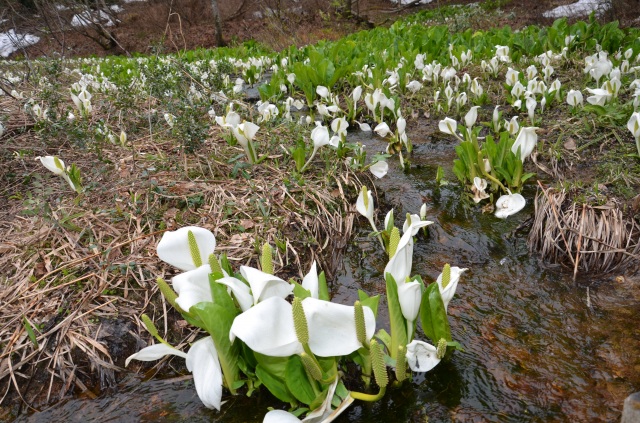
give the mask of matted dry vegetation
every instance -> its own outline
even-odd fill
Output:
[[[105,143],[97,153],[42,139],[16,100],[4,96],[0,108],[9,112],[1,158],[3,184],[0,214],[0,276],[1,323],[0,328],[0,381],[3,399],[18,395],[28,407],[37,407],[74,391],[92,395],[115,382],[127,356],[146,344],[150,338],[138,317],[146,312],[176,346],[186,345],[197,333],[186,327],[157,290],[156,277],[169,279],[174,273],[155,256],[155,247],[164,231],[190,224],[212,229],[218,241],[217,253],[225,253],[235,268],[243,263],[257,265],[258,249],[265,241],[274,246],[275,271],[281,276],[301,277],[314,258],[331,281],[353,226],[352,204],[362,182],[344,166],[307,173],[303,181],[295,180],[290,173],[290,161],[275,167],[274,161],[287,153],[276,146],[268,153],[271,160],[244,170],[246,177],[232,178],[233,164],[219,158],[236,156],[241,150],[224,142],[221,129],[213,126],[204,145],[191,154],[184,153],[163,133],[133,139],[133,151]],[[34,156],[63,153],[67,163],[74,163],[81,169],[86,191],[77,197],[63,180],[45,170]]]
[[[640,228],[634,218],[628,218],[613,198],[605,205],[592,205],[575,202],[572,196],[563,190],[545,189],[541,183],[535,201],[535,212],[528,240],[529,246],[548,262],[562,264],[573,269],[574,278],[580,272],[594,275],[610,272],[632,261],[640,259]]]

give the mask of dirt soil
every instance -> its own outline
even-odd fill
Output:
[[[146,2],[135,2],[124,4],[124,10],[116,15],[119,21],[116,26],[107,28],[115,35],[117,46],[105,48],[99,44],[95,33],[73,30],[45,32],[38,18],[28,13],[20,14],[17,27],[42,37],[40,42],[24,51],[14,52],[15,57],[67,56],[78,57],[142,53],[172,52],[197,48],[211,48],[216,46],[212,13],[208,2],[200,0],[184,0],[175,4],[162,0],[151,0]],[[272,3],[267,0],[220,1],[223,38],[227,46],[254,40],[277,51],[294,44],[298,46],[314,43],[320,40],[336,40],[349,33],[382,25],[389,25],[402,16],[426,9],[431,9],[445,5],[475,3],[467,0],[433,1],[429,4],[399,6],[387,0],[363,0],[354,2],[354,12],[351,18],[344,17],[341,12],[315,0],[302,1],[303,6],[286,8],[287,1],[279,2],[280,9],[268,9],[263,5]],[[534,1],[488,0],[480,2],[483,7],[465,24],[474,29],[483,29],[508,25],[515,29],[534,24],[545,25],[551,24],[553,19],[543,17],[543,13],[558,6],[575,3],[571,0],[538,0]],[[631,4],[636,0],[615,0],[611,9],[599,18],[605,21],[619,20],[622,27],[637,25],[640,14]],[[13,19],[8,19],[0,26],[1,31],[13,26]]]

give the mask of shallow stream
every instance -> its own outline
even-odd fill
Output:
[[[406,212],[417,213],[425,197],[429,206],[428,219],[434,221],[426,235],[419,234],[414,254],[414,274],[420,274],[426,282],[434,281],[445,263],[470,269],[461,278],[456,295],[448,306],[453,337],[462,344],[465,352],[456,352],[450,362],[442,363],[429,373],[418,375],[401,389],[389,392],[383,401],[370,405],[357,402],[336,421],[415,422],[470,422],[611,422],[619,420],[624,397],[640,389],[640,281],[622,272],[598,277],[582,274],[575,283],[568,269],[545,265],[526,248],[526,231],[518,228],[532,212],[533,189],[524,191],[529,207],[504,221],[460,201],[458,183],[436,188],[435,176],[438,163],[448,170],[453,159],[453,146],[445,143],[416,143],[412,170],[405,174],[393,168],[388,176],[377,182],[378,195],[384,204],[378,212],[380,219],[392,205],[396,214],[396,224],[401,225]],[[268,393],[254,394],[253,398],[228,397],[222,412],[207,410],[197,398],[192,380],[184,378],[142,381],[132,374],[115,393],[95,400],[73,399],[44,412],[25,417],[20,421],[187,421],[261,422],[267,407],[279,405]],[[342,272],[332,286],[333,301],[353,304],[359,288],[371,294],[384,292],[382,273],[386,260],[375,239],[369,238],[363,217],[361,229],[347,249]],[[360,139],[373,150],[382,147],[375,141],[366,137]],[[386,322],[386,304],[381,303],[379,322]]]

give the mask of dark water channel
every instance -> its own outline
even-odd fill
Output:
[[[424,422],[427,417],[429,422],[614,422],[619,420],[624,397],[640,389],[640,280],[623,272],[597,277],[582,274],[574,284],[569,270],[544,265],[526,247],[526,230],[519,232],[518,227],[532,212],[533,190],[525,190],[528,208],[504,221],[462,203],[456,183],[436,189],[435,178],[437,164],[450,169],[453,156],[453,145],[424,143],[415,146],[412,169],[407,175],[393,169],[388,176],[377,182],[378,194],[385,204],[379,211],[380,219],[392,205],[396,213],[396,224],[401,226],[405,212],[417,213],[425,196],[429,205],[428,218],[435,221],[427,236],[420,234],[414,253],[414,274],[421,274],[426,282],[433,281],[445,263],[470,269],[462,277],[456,295],[448,306],[453,337],[464,346],[465,352],[456,352],[450,362],[442,363],[429,373],[417,376],[402,388],[388,393],[384,400],[371,405],[356,402],[337,422]],[[202,407],[190,379],[152,380],[143,382],[131,376],[115,394],[94,400],[74,399],[43,413],[32,415],[22,421],[193,421],[260,422],[268,407],[278,404],[264,391],[252,398],[230,397],[220,413]],[[359,288],[371,293],[384,293],[382,273],[386,260],[375,239],[368,238],[363,219],[362,229],[348,248],[343,270],[332,288],[334,302],[353,303]],[[362,139],[369,149],[381,148],[374,140]],[[386,304],[381,304],[380,322],[386,322]]]

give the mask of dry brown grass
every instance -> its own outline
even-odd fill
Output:
[[[540,254],[546,262],[562,264],[572,269],[575,277],[578,272],[585,274],[600,274],[610,272],[627,264],[633,259],[640,259],[640,228],[634,219],[624,217],[623,211],[613,201],[601,206],[576,203],[565,191],[546,189],[541,185],[535,200],[535,214],[528,240],[529,247]]]
[[[250,179],[229,177],[234,166],[225,159],[239,154],[239,147],[230,147],[222,137],[222,130],[214,126],[204,146],[192,154],[184,154],[166,134],[158,133],[133,139],[133,150],[105,143],[98,152],[74,148],[63,142],[41,139],[30,116],[24,113],[19,101],[4,96],[0,108],[10,111],[0,155],[2,179],[9,182],[2,189],[0,215],[0,323],[0,398],[22,398],[26,408],[43,405],[73,391],[93,395],[116,382],[126,357],[141,348],[149,338],[138,317],[144,312],[151,316],[164,336],[179,347],[187,344],[197,333],[181,324],[179,315],[171,311],[157,289],[156,278],[170,279],[176,272],[155,257],[155,247],[164,231],[189,224],[212,229],[218,241],[217,253],[225,253],[236,268],[241,264],[258,266],[258,248],[266,241],[275,247],[275,271],[282,277],[302,277],[314,258],[331,281],[353,226],[353,199],[362,182],[345,167],[329,172],[322,166],[305,174],[303,186],[291,182],[293,165],[279,146],[265,152],[270,134],[259,135],[260,152],[269,155],[269,160],[247,169]],[[57,155],[81,168],[86,192],[77,197],[62,179],[48,172],[34,158],[48,154]],[[275,127],[271,133],[286,137],[286,128]],[[95,97],[95,114],[100,114],[99,102]],[[29,336],[28,325],[34,329],[34,339]],[[151,177],[143,174],[156,167]]]

